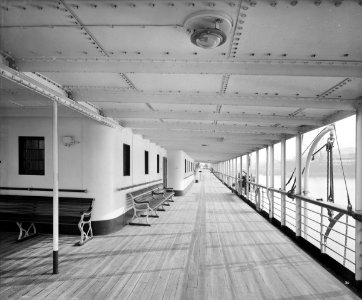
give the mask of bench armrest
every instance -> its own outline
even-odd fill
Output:
[[[159,190],[151,192],[156,195],[160,195],[165,193],[165,190]]]
[[[150,207],[149,202],[143,202],[139,203],[134,203],[134,208],[139,210],[143,210],[150,209]]]
[[[140,201],[142,200],[137,200],[133,199],[133,200],[135,203],[136,204],[148,204],[151,202],[148,200],[144,200]]]
[[[92,210],[92,206],[91,205],[88,209],[88,210],[81,212],[79,213],[82,215],[86,215],[87,216],[91,215]]]

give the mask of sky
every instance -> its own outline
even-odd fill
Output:
[[[343,149],[349,148],[355,148],[356,128],[356,118],[354,114],[353,116],[346,118],[335,123],[336,129],[336,133],[341,151],[343,155]],[[318,136],[316,135],[326,127],[324,126],[309,132],[303,135],[302,147],[302,151],[304,151],[315,137]],[[287,160],[294,160],[295,156],[295,137],[286,141],[286,156]],[[265,163],[266,159],[265,149],[260,151],[259,158],[260,163]],[[319,144],[316,148],[317,149],[321,146],[327,141],[328,135],[325,135],[321,140]],[[275,153],[280,153],[280,143],[275,145]],[[275,154],[277,160],[279,155]],[[337,147],[336,141],[334,146]],[[351,152],[350,149],[348,151],[349,154]]]

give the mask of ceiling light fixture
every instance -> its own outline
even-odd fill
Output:
[[[184,23],[184,27],[187,33],[191,35],[191,42],[195,45],[201,48],[206,49],[213,49],[222,45],[226,42],[227,38],[227,34],[231,31],[232,25],[232,19],[228,16],[221,12],[215,11],[202,11],[196,13],[189,16]]]

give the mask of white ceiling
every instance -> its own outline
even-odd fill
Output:
[[[218,161],[234,157],[294,135],[353,114],[362,101],[362,2],[357,0],[323,0],[319,6],[315,0],[293,1],[282,0],[174,1],[155,0],[149,1],[89,0],[69,1],[3,0],[0,4],[0,52],[10,64],[22,72],[37,72],[65,91],[74,101],[91,103],[107,117],[111,117],[138,133],[168,149],[182,149],[198,161]],[[212,50],[201,49],[192,44],[182,24],[191,14],[206,10],[221,12],[232,18],[233,26],[225,44]],[[2,78],[0,84],[0,115],[22,116],[27,115],[37,116],[50,114],[49,99]],[[66,109],[61,114],[70,116],[75,114]]]

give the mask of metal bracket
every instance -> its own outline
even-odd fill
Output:
[[[17,240],[19,241],[34,235],[37,233],[36,230],[35,224],[32,222],[27,229],[24,229],[22,225],[24,223],[20,222],[16,222],[16,223],[19,228],[20,232]],[[32,230],[33,232],[30,231]]]
[[[332,229],[337,222],[344,214],[343,212],[339,212],[334,218],[328,218],[330,222],[327,228],[323,237],[323,239],[322,252],[325,253],[326,249],[325,250],[326,246],[328,237]]]
[[[80,242],[79,240],[79,245],[83,245],[85,243],[89,240],[93,238],[93,233],[91,225],[91,212],[87,212],[82,214],[81,219],[78,224],[78,227],[80,231],[81,235]],[[86,230],[84,230],[84,226],[87,225],[88,229]],[[88,218],[88,220],[83,220],[86,218]]]

